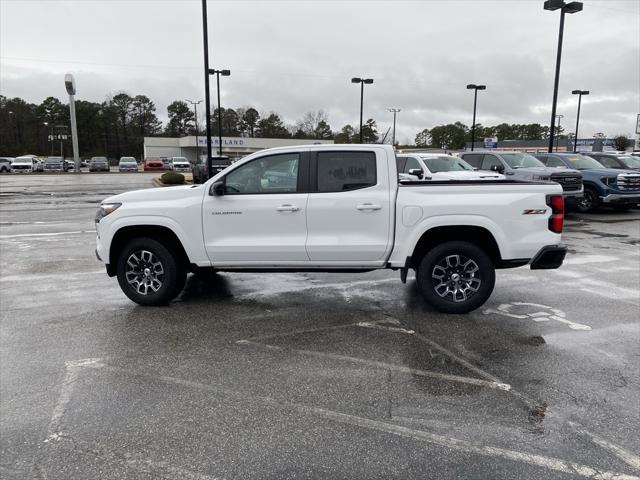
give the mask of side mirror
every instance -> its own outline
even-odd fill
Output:
[[[502,174],[503,172],[504,174],[504,167],[501,165],[492,165],[491,167],[491,171],[494,171]]]
[[[409,172],[410,175],[412,175],[416,176],[421,179],[423,178],[424,173],[422,169],[410,169]]]
[[[225,192],[225,188],[224,181],[216,181],[211,185],[209,193],[212,196],[223,196]]]

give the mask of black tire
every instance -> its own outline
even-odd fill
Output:
[[[492,260],[485,251],[473,244],[461,241],[449,241],[432,248],[421,260],[416,273],[416,279],[419,290],[429,304],[438,310],[445,313],[467,313],[483,305],[492,293],[495,282],[495,270]]]
[[[575,203],[578,210],[583,213],[588,213],[592,212],[598,208],[599,204],[599,198],[597,192],[593,189],[587,186],[584,190],[583,197],[576,199]]]
[[[186,270],[177,257],[172,254],[162,242],[149,238],[142,237],[131,240],[123,249],[117,261],[117,278],[122,291],[133,301],[141,305],[165,305],[179,294],[184,287],[186,280]]]

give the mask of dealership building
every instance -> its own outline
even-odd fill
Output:
[[[206,137],[185,136],[180,138],[160,137],[144,137],[144,158],[175,157],[186,157],[190,162],[194,162],[198,155],[206,155],[207,148]],[[332,144],[334,140],[296,139],[239,137],[222,137],[222,154],[236,160],[252,153],[268,148],[314,144]],[[219,138],[211,137],[212,155],[218,155]]]

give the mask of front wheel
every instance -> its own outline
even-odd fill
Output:
[[[137,238],[130,241],[121,252],[117,262],[117,278],[122,291],[133,301],[141,305],[164,305],[174,298],[183,288],[186,280],[186,271],[175,256],[159,241],[149,238]]]
[[[493,263],[489,256],[480,248],[470,243],[459,241],[449,241],[435,247],[424,256],[419,265],[416,274],[418,288],[426,300],[439,311],[447,313],[467,313],[479,307],[486,302],[493,290],[495,282],[495,271]]]
[[[599,205],[599,200],[598,195],[593,189],[589,188],[584,189],[583,197],[576,200],[576,205],[579,211],[583,213],[589,213],[594,211]]]

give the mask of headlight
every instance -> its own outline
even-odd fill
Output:
[[[101,204],[97,211],[95,219],[95,223],[99,223],[101,219],[112,213],[122,205],[121,203],[110,203],[106,204]]]
[[[534,175],[533,178],[533,180],[548,181],[552,178],[550,176],[538,175]]]
[[[602,184],[603,183],[607,185],[615,185],[616,183],[617,177],[601,177]]]

